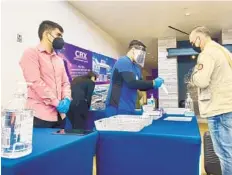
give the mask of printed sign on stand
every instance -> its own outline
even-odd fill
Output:
[[[58,52],[60,53],[57,54],[63,58],[67,74],[69,78],[70,83],[74,77],[86,75],[89,71],[91,71],[95,72],[98,76],[93,94],[91,108],[94,110],[103,110],[105,107],[105,103],[109,87],[111,74],[114,63],[115,64],[116,60],[112,58],[99,54],[93,52],[76,46],[71,44],[65,43],[64,49]]]

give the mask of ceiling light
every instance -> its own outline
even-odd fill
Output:
[[[197,57],[194,55],[192,55],[191,58],[194,59]]]
[[[192,14],[190,13],[188,8],[184,8],[185,16],[190,16]]]

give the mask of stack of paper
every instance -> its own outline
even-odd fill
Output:
[[[172,121],[183,121],[188,122],[192,121],[192,117],[170,117],[172,116],[166,118],[163,120]]]
[[[164,112],[167,114],[178,115],[184,115],[186,110],[185,108],[164,108]]]

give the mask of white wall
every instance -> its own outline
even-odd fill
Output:
[[[18,63],[24,49],[28,47],[35,46],[39,43],[38,35],[37,32],[39,24],[44,20],[51,20],[60,24],[64,29],[64,38],[66,42],[71,43],[80,47],[115,58],[117,58],[122,52],[119,43],[113,39],[110,35],[103,31],[80,13],[67,2],[15,2],[5,2],[3,2],[1,11],[2,15],[1,52],[2,50],[1,59],[1,76],[2,80],[1,85],[2,98],[1,96],[2,105],[6,104],[10,98],[16,87],[16,81],[20,81],[24,80]],[[17,34],[18,33],[22,34],[23,38],[23,43],[16,43]]]

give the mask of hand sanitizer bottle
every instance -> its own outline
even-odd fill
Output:
[[[190,95],[190,93],[187,93],[187,97],[185,101],[185,110],[186,108],[185,112],[185,116],[194,116],[195,114],[194,115],[194,110],[193,101]]]
[[[1,119],[1,132],[2,136],[1,140],[2,144],[1,151],[1,157],[12,159],[22,157],[27,155],[31,153],[32,151],[32,145],[33,123],[33,119],[34,113],[32,110],[25,108],[26,101],[26,97],[24,92],[23,91],[20,86],[19,86],[14,94],[13,98],[3,110],[2,108]]]

